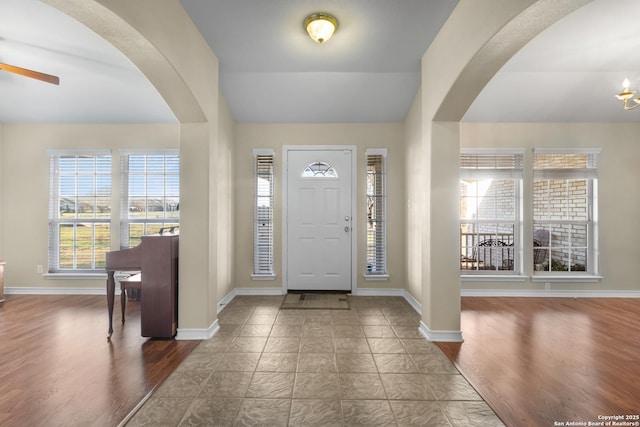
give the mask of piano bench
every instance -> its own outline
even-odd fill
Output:
[[[126,323],[125,322],[125,314],[127,295],[127,290],[136,289],[141,290],[141,273],[137,273],[125,278],[120,280],[121,298],[122,324]]]

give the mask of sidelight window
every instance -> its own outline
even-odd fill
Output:
[[[272,150],[259,150],[254,150],[255,174],[254,223],[254,278],[265,277],[272,277],[274,273],[274,241],[273,237],[274,191],[274,155]]]
[[[366,154],[367,164],[367,190],[366,199],[367,205],[366,216],[366,246],[367,250],[366,255],[366,276],[386,276],[387,272],[386,267],[386,154],[386,150],[381,149],[379,150],[367,150]]]

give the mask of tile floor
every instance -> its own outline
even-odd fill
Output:
[[[284,296],[237,296],[219,315],[220,330],[211,340],[203,341],[128,422],[127,426],[391,426],[419,425],[424,426],[503,426],[500,420],[437,347],[423,338],[418,331],[420,317],[402,297],[349,297],[351,310],[279,310]]]

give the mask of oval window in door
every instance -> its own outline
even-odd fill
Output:
[[[302,174],[302,177],[315,178],[337,178],[338,174],[336,170],[330,164],[323,162],[315,162],[306,166]]]

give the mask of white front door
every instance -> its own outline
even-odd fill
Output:
[[[287,151],[286,182],[286,241],[287,289],[292,290],[335,290],[350,291],[352,287],[352,163],[353,149],[325,149],[319,150],[291,149]]]

